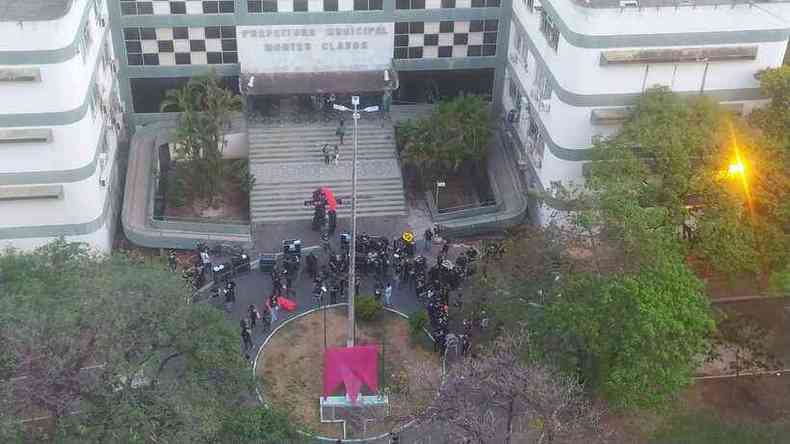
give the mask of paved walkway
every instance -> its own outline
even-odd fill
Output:
[[[252,304],[259,308],[264,304],[272,290],[270,272],[261,272],[254,269],[250,272],[239,275],[235,280],[237,284],[237,293],[236,302],[230,310],[226,312],[226,319],[238,326],[240,319],[247,317],[247,307]],[[274,328],[286,320],[318,306],[312,298],[312,282],[303,268],[294,283],[295,295],[294,299],[297,303],[297,309],[290,313],[279,310],[278,319],[270,328]],[[409,315],[424,308],[410,287],[404,286],[400,288],[393,285],[392,308]],[[451,443],[438,430],[414,429],[403,431],[401,443],[415,443],[436,444]],[[253,333],[254,346],[249,353],[253,359],[270,331],[259,323]],[[427,257],[429,264],[433,264],[441,246],[435,242],[429,252],[417,251]],[[373,279],[363,279],[363,283],[360,294],[372,294]],[[450,251],[449,257],[453,258],[466,248],[455,244]],[[224,301],[217,299],[207,299],[209,303],[224,311]],[[317,252],[321,264],[326,262],[326,258],[323,252]],[[368,440],[369,443],[384,443],[388,440]],[[385,232],[372,231],[369,233],[378,235]],[[337,302],[346,302],[345,297]],[[240,341],[240,351],[242,346]]]

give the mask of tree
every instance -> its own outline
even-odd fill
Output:
[[[294,429],[288,416],[282,412],[262,407],[242,408],[227,412],[222,422],[222,428],[217,435],[223,438],[223,442],[267,444],[283,444],[304,443],[308,442],[307,437]]]
[[[192,198],[207,199],[210,207],[219,192],[225,175],[235,170],[225,171],[222,155],[224,144],[224,131],[229,124],[232,112],[241,110],[242,106],[241,98],[222,86],[216,76],[212,73],[190,79],[188,83],[179,89],[167,91],[165,98],[159,107],[163,111],[177,111],[181,113],[176,133],[177,145],[176,150],[180,157],[185,161],[189,171],[188,177],[189,183],[187,189],[193,190]]]
[[[596,143],[587,186],[595,203],[593,219],[606,242],[619,245],[631,257],[649,262],[655,257],[695,255],[718,271],[734,276],[740,273],[754,273],[766,276],[787,264],[790,239],[786,233],[790,217],[790,205],[785,197],[790,193],[790,178],[786,173],[790,164],[790,157],[771,139],[765,137],[741,119],[705,98],[686,100],[662,87],[646,92],[636,105],[634,112],[619,134]],[[740,158],[741,173],[732,174],[726,172]],[[680,232],[687,234],[688,242],[682,242]]]
[[[438,103],[431,117],[408,122],[399,129],[400,141],[403,146],[403,158],[405,162],[418,168],[423,176],[450,171],[457,171],[460,166],[467,162],[475,162],[485,159],[487,149],[491,134],[489,110],[488,103],[478,96],[469,95]]]
[[[10,396],[4,400],[12,408],[7,410],[17,421],[33,417],[49,417],[59,442],[222,442],[227,412],[239,411],[241,398],[253,389],[252,375],[240,355],[238,333],[219,311],[208,305],[185,305],[186,292],[180,277],[168,271],[161,261],[134,262],[125,256],[104,257],[92,255],[85,245],[58,240],[32,253],[8,251],[0,257],[0,267],[3,271],[3,290],[0,294],[0,349],[7,364],[0,383]]]
[[[682,262],[657,262],[636,273],[624,273],[607,276],[579,275],[568,281],[553,303],[547,306],[537,328],[547,359],[554,360],[567,370],[579,372],[587,383],[599,391],[614,405],[625,409],[634,407],[653,408],[663,405],[689,383],[701,357],[708,348],[708,339],[715,325],[709,313],[709,304],[702,291],[702,284]]]
[[[453,365],[446,374],[436,397],[424,411],[416,417],[418,423],[439,426],[462,442],[486,443],[493,442],[520,442],[551,443],[557,439],[584,430],[596,430],[600,412],[591,406],[577,380],[560,374],[545,365],[527,362],[526,357],[529,353],[529,340],[524,329],[502,336],[494,343],[488,352],[477,358],[467,358]],[[516,430],[516,423],[524,425],[523,430]]]
[[[561,284],[561,280],[571,272],[575,263],[567,252],[569,240],[559,228],[553,227],[522,227],[510,231],[507,237],[501,244],[504,251],[501,256],[484,255],[479,262],[469,288],[464,291],[462,313],[463,319],[474,319],[483,309],[491,319],[493,327],[488,330],[494,334],[502,328],[509,329],[518,327],[528,316],[531,308],[549,303],[554,288]]]
[[[771,100],[765,108],[755,110],[752,114],[751,118],[755,125],[764,130],[768,136],[775,139],[786,150],[790,150],[790,65],[784,65],[776,68],[763,70],[759,74],[760,85],[763,92],[767,94]]]

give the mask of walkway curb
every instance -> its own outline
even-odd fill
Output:
[[[348,306],[348,303],[339,303],[311,309],[287,319],[282,322],[270,332],[257,351],[253,365],[253,378],[257,378],[257,365],[259,360],[263,353],[264,348],[275,334],[283,327],[293,321],[301,318],[307,315],[323,310]],[[388,437],[390,433],[385,433],[380,435],[367,438],[351,439],[343,439],[342,443],[366,443],[372,440],[379,440]],[[313,435],[307,433],[299,430],[299,433],[322,442],[328,442],[335,443],[338,438],[328,438],[323,436]],[[260,388],[260,384],[256,383],[256,395],[260,404],[270,409],[270,407],[264,399]],[[391,312],[407,320],[409,316],[398,310],[388,307],[383,307],[384,310]],[[408,428],[414,425],[414,419],[398,429],[399,432]]]

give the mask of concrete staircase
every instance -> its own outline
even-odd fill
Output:
[[[340,146],[340,161],[338,165],[324,165],[321,147],[326,143],[333,145],[338,143],[334,126],[292,124],[285,126],[251,126],[248,130],[250,149],[250,169],[257,179],[250,197],[251,218],[253,223],[271,223],[310,219],[313,213],[312,208],[303,206],[303,202],[311,197],[313,190],[323,186],[330,187],[338,198],[346,201],[338,206],[338,217],[350,216],[351,174],[351,162],[353,146],[353,122],[349,125],[344,144]],[[380,123],[361,121],[359,127],[358,143],[357,216],[402,216],[406,213],[402,179],[395,151],[394,133],[391,124],[382,127]]]

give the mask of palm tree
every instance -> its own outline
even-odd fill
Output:
[[[230,120],[232,112],[241,110],[243,100],[222,86],[213,72],[208,75],[192,78],[188,83],[179,89],[167,91],[166,95],[160,106],[161,112],[180,111],[179,126],[176,131],[176,138],[178,142],[177,153],[189,163],[189,176],[190,188],[194,196],[199,196],[207,199],[209,206],[213,205],[215,198],[220,191],[225,172],[222,156],[224,136],[223,132]]]

